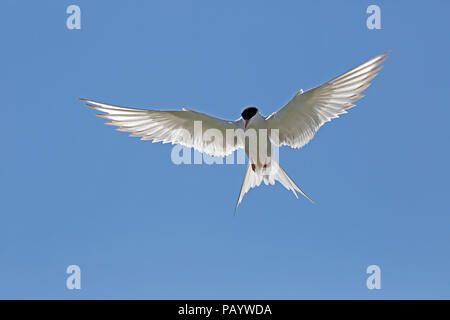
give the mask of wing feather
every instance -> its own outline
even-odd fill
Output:
[[[237,149],[242,147],[240,141],[234,141],[232,145],[227,144],[226,133],[226,129],[235,129],[239,128],[239,121],[228,121],[217,118],[198,112],[186,109],[178,110],[148,110],[124,107],[112,105],[91,100],[79,99],[86,102],[86,105],[103,113],[96,115],[103,118],[111,121],[105,124],[116,126],[119,131],[131,133],[130,136],[141,137],[141,140],[151,140],[154,142],[180,144],[214,156],[225,156],[230,154]],[[223,139],[214,139],[207,141],[203,140],[203,136],[208,129],[218,129]],[[194,133],[194,121],[201,121],[201,135],[196,136]]]
[[[386,60],[388,52],[385,52],[318,87],[312,89],[305,92],[299,91],[283,108],[267,117],[268,125],[269,128],[279,130],[279,141],[271,141],[278,145],[288,145],[294,148],[300,148],[308,143],[323,124],[335,118],[342,114],[347,113],[347,109],[353,107],[355,102],[363,97],[362,92],[370,86],[370,82],[383,67],[379,65]]]

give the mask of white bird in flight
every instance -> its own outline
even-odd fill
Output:
[[[242,112],[240,118],[234,121],[223,120],[206,114],[187,109],[177,110],[147,110],[117,106],[86,99],[82,99],[88,106],[105,113],[96,115],[111,121],[106,124],[117,126],[119,131],[132,132],[131,136],[138,136],[143,140],[184,145],[213,156],[226,156],[240,148],[244,148],[249,159],[235,209],[239,206],[244,196],[251,188],[259,186],[262,182],[273,185],[277,180],[287,189],[292,191],[296,197],[298,192],[313,202],[294,182],[272,157],[270,149],[265,156],[260,156],[259,147],[255,147],[256,152],[249,152],[250,148],[243,139],[235,139],[227,141],[196,139],[194,135],[194,121],[202,121],[202,133],[209,129],[218,129],[225,138],[227,129],[246,131],[252,129],[265,129],[269,130],[278,129],[278,142],[271,137],[267,136],[267,146],[273,144],[277,146],[287,145],[293,148],[301,148],[309,142],[324,123],[338,117],[352,107],[356,101],[363,97],[362,92],[370,86],[370,82],[381,68],[381,64],[387,57],[387,51],[333,79],[319,86],[305,92],[301,90],[283,107],[279,110],[266,117],[260,114],[257,108],[253,106],[246,107]],[[178,134],[182,128],[188,135]]]

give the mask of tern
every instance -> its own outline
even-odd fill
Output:
[[[86,105],[103,113],[97,115],[110,121],[106,123],[118,127],[117,130],[131,133],[131,136],[141,137],[141,140],[151,140],[155,142],[178,144],[188,147],[192,147],[200,152],[215,156],[226,156],[243,147],[248,157],[248,162],[235,208],[235,212],[244,196],[250,189],[261,185],[264,180],[265,185],[274,184],[277,180],[287,189],[292,191],[296,197],[298,192],[313,202],[311,198],[297,186],[272,156],[272,145],[279,146],[285,145],[299,149],[310,142],[320,127],[325,123],[346,113],[348,109],[354,106],[354,102],[363,97],[362,92],[370,86],[370,82],[378,73],[389,52],[385,52],[321,85],[306,91],[300,90],[295,95],[285,106],[268,116],[263,116],[255,106],[248,106],[241,113],[240,118],[234,121],[223,120],[209,115],[184,108],[180,110],[153,110],[132,108],[113,105],[82,98]],[[253,150],[244,138],[224,141],[219,139],[200,139],[195,137],[195,122],[201,122],[201,129],[203,134],[209,129],[217,129],[225,138],[227,130],[241,130],[245,133],[250,130],[277,130],[278,135],[276,139],[268,135],[265,142],[270,146],[268,152],[260,152],[259,141]],[[186,132],[189,134],[180,134],[180,131]]]

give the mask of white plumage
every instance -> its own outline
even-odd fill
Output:
[[[90,107],[107,114],[96,114],[100,117],[110,120],[107,124],[119,127],[118,131],[130,132],[132,136],[141,137],[141,140],[153,140],[153,142],[172,143],[194,148],[199,151],[215,156],[225,156],[230,154],[238,148],[243,146],[237,144],[223,146],[219,141],[214,141],[194,140],[194,121],[201,121],[202,127],[202,134],[197,136],[201,137],[207,129],[218,129],[226,137],[226,129],[230,129],[234,130],[239,128],[239,121],[228,121],[217,118],[198,112],[186,109],[169,111],[163,110],[147,110],[117,106],[85,99],[81,99]],[[188,135],[184,135],[183,129],[187,131]]]
[[[347,113],[346,110],[354,106],[353,103],[363,97],[362,92],[370,86],[370,82],[381,68],[380,64],[386,59],[387,51],[349,71],[315,88],[309,90],[304,93],[300,92],[293,97],[283,108],[267,117],[269,127],[280,129],[280,145],[288,145],[294,148],[301,148],[311,140],[317,131],[324,123],[336,118],[341,114]]]
[[[259,130],[264,129],[270,130],[277,129],[279,133],[278,141],[268,138],[268,142],[279,146],[286,145],[296,148],[300,148],[307,144],[314,136],[318,129],[326,122],[338,117],[352,107],[356,101],[363,97],[362,92],[369,87],[370,82],[381,68],[381,63],[386,59],[387,51],[339,76],[317,87],[304,92],[300,90],[283,108],[267,117],[262,116],[255,107],[248,107],[242,113],[240,118],[234,121],[223,120],[198,112],[186,109],[166,111],[162,110],[148,110],[122,107],[84,99],[88,106],[105,113],[98,115],[111,121],[106,124],[118,126],[118,130],[127,132],[144,140],[150,140],[157,142],[180,144],[214,156],[226,156],[238,149],[246,147],[246,151],[249,159],[236,206],[240,204],[244,196],[251,188],[259,186],[263,181],[267,184],[274,184],[277,180],[287,189],[292,191],[297,198],[297,191],[312,201],[293,181],[271,156],[259,157],[249,153],[243,139],[234,139],[230,141],[226,140],[227,130],[241,129],[245,132],[251,129]],[[208,129],[217,129],[223,137],[223,141],[201,138]],[[194,134],[194,121],[201,121],[201,135]]]

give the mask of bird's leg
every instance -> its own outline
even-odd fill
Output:
[[[252,163],[251,166],[253,171],[255,172],[255,169],[256,167],[254,163]]]

